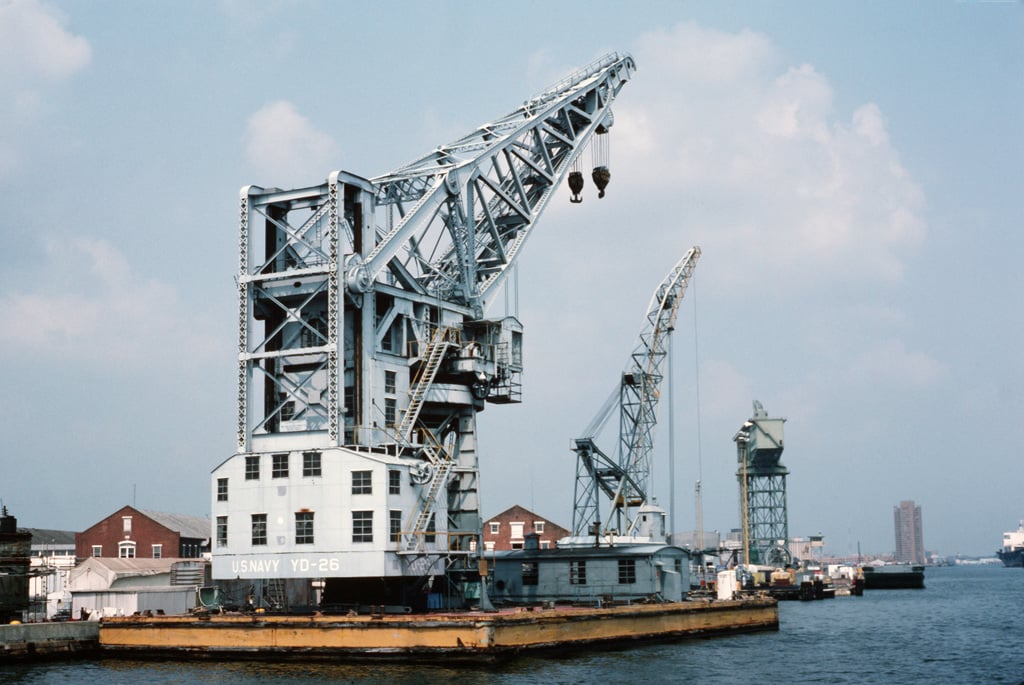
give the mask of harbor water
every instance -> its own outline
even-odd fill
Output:
[[[520,658],[498,664],[449,667],[443,663],[413,664],[276,662],[154,661],[103,659],[0,666],[0,684],[37,685],[86,682],[163,685],[194,683],[282,685],[296,683],[385,683],[396,685],[419,683],[584,684],[599,682],[632,683],[933,683],[954,682],[989,683],[1024,683],[1024,571],[991,565],[927,568],[924,590],[872,590],[859,597],[840,597],[824,601],[780,603],[780,631],[614,649],[597,649],[568,655]]]

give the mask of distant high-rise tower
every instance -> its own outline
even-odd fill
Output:
[[[901,501],[898,507],[894,507],[895,543],[895,557],[896,561],[922,564],[926,562],[923,543],[921,506],[916,506],[913,501]]]

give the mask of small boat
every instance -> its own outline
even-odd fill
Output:
[[[1002,546],[996,553],[999,558],[1006,567],[1024,567],[1024,521],[1020,521],[1018,531],[1008,531],[1003,534],[1003,542]]]

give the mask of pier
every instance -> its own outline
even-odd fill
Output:
[[[63,658],[71,656],[92,656],[98,651],[100,626],[98,622],[84,622],[57,622],[25,624],[0,625],[0,664],[21,660],[35,660],[47,658]]]

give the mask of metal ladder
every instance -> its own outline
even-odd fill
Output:
[[[447,482],[447,478],[454,464],[454,460],[448,452],[429,431],[423,431],[428,437],[428,444],[424,445],[424,451],[433,467],[432,477],[426,492],[421,494],[412,529],[406,539],[406,551],[421,549],[424,543],[426,530],[431,517],[433,504],[443,484]]]
[[[272,610],[287,610],[286,601],[285,580],[280,578],[270,578],[266,590],[266,599]]]
[[[396,429],[400,440],[409,442],[411,431],[417,419],[426,394],[433,382],[448,350],[455,343],[449,340],[452,329],[446,328],[437,328],[434,333],[427,347],[424,360],[417,376],[409,390],[409,401],[401,422]]]

